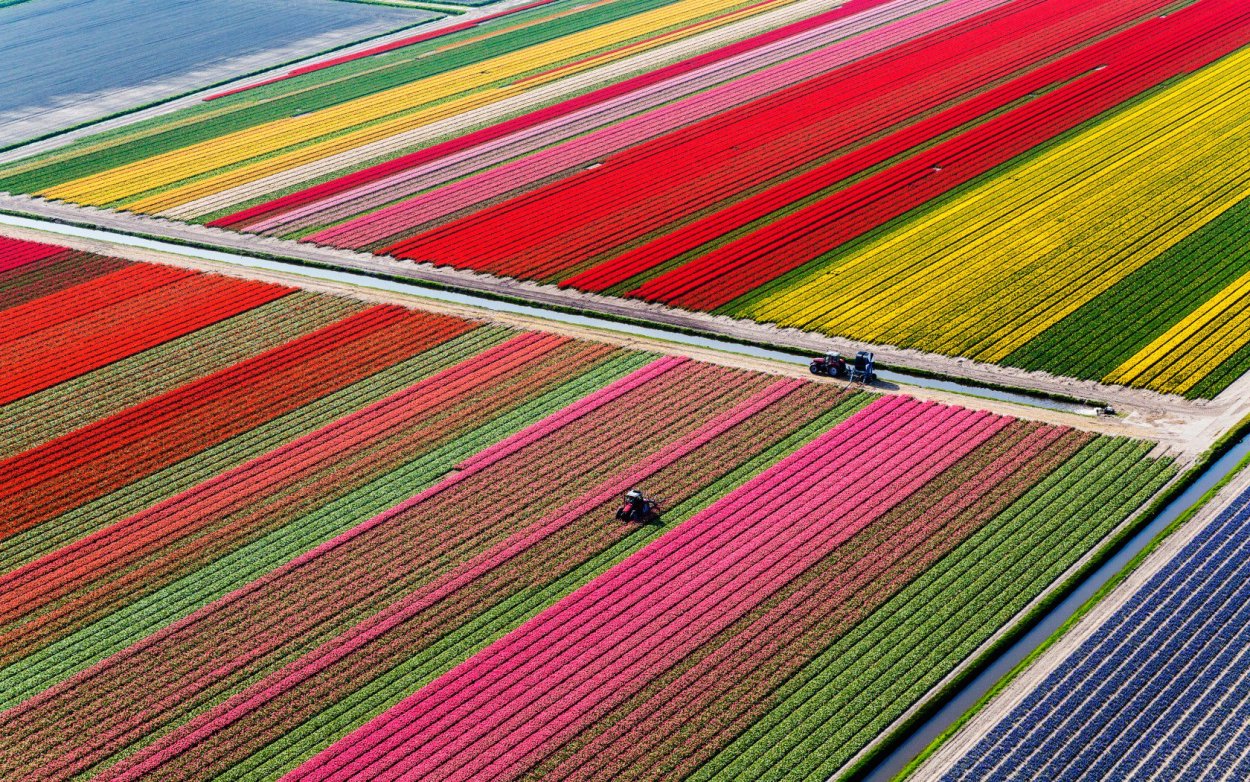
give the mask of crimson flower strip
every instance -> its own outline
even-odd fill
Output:
[[[366,185],[537,126],[725,60],[855,15],[881,4],[884,0],[853,0],[840,7],[722,48],[702,54],[515,118],[486,127],[396,159],[289,194],[213,221],[209,224],[216,227],[249,228],[258,221],[336,196]]]
[[[581,419],[584,435],[563,445],[555,438],[476,472],[472,482],[462,473],[291,562],[268,575],[19,706],[8,723],[26,749],[14,754],[22,768],[39,754],[41,730],[69,722],[81,726],[77,739],[45,771],[88,768],[144,734],[147,728],[224,695],[259,669],[270,670],[310,647],[322,634],[342,631],[462,561],[506,538],[526,512],[523,503],[536,485],[548,485],[545,494],[554,505],[593,484],[602,468],[587,462],[583,454],[600,454],[605,464],[628,464],[668,442],[678,442],[702,421],[751,391],[740,372],[690,363],[680,376],[661,375],[652,389],[659,414],[642,426],[607,407]],[[141,722],[95,713],[103,702],[118,702],[117,697],[148,716]],[[130,677],[104,674],[143,670],[144,691],[129,690]],[[570,481],[572,464],[583,463],[585,476]],[[420,557],[410,549],[412,539],[425,541]],[[246,637],[232,632],[242,621],[251,627]],[[486,491],[495,501],[485,504],[476,499]],[[475,512],[464,512],[467,499],[476,502]],[[460,523],[449,528],[447,518],[460,518]],[[628,397],[617,402],[629,409]]]
[[[64,251],[63,247],[41,243],[4,237],[0,237],[0,273],[20,266],[50,257]]]
[[[235,469],[1,578],[12,591],[0,605],[0,624],[40,614],[0,636],[0,658],[29,654],[33,648],[118,608],[119,602],[151,591],[188,570],[308,511],[310,503],[322,503],[476,425],[493,415],[579,373],[612,352],[608,346],[573,343],[557,337],[530,332]],[[520,388],[498,388],[497,383],[525,383]],[[54,600],[59,604],[44,614],[40,609]]]
[[[634,680],[650,669],[644,660],[675,653],[739,611],[744,611],[802,570],[802,561],[844,541],[878,509],[871,506],[829,525],[801,523],[815,510],[847,490],[859,476],[876,472],[883,487],[899,480],[899,493],[882,499],[886,506],[903,500],[912,484],[921,485],[950,458],[958,458],[1008,422],[975,414],[899,400],[882,400],[624,563],[374,723],[353,741],[349,740],[295,775],[329,778],[356,771],[434,773],[454,752],[455,747],[517,726],[513,716],[539,719],[535,708],[559,710],[551,728],[534,725],[528,739],[519,734],[501,740],[497,752],[481,754],[459,773],[508,773],[531,749],[573,727],[586,706],[577,693],[591,694],[605,678],[617,674],[611,698],[627,695]],[[676,618],[675,610],[696,624],[675,623],[634,649],[630,640],[653,618]],[[875,424],[883,425],[882,435],[900,446],[890,453],[872,452],[865,434]],[[746,595],[716,599],[715,595],[733,586],[735,573],[755,585]],[[922,456],[937,436],[944,436],[954,448],[942,457]],[[490,699],[518,689],[524,687],[524,697],[505,700],[502,712],[485,707]],[[537,642],[558,624],[564,630],[549,646]],[[385,760],[388,752],[402,747],[402,769]],[[458,722],[469,709],[479,714],[473,727]],[[753,508],[748,520],[732,513],[732,507]],[[545,705],[526,707],[524,703],[541,696]],[[662,641],[669,636],[677,646],[665,648]],[[663,582],[665,595],[650,594]]]
[[[973,95],[963,102],[827,162],[808,172],[777,185],[721,211],[715,212],[562,281],[560,285],[595,291],[602,291],[691,251],[716,238],[740,229],[786,206],[816,194],[854,175],[1004,108],[1036,92],[1042,92],[1088,73],[1142,38],[1142,30],[1135,27],[1106,41],[1081,49],[1051,64],[1022,74],[988,91]]]
[[[11,510],[4,528],[4,537],[42,522],[61,512],[103,494],[267,420],[472,328],[468,323],[448,318],[414,315],[395,307],[375,307],[323,328],[294,341],[0,462],[8,478],[0,493]]]
[[[87,316],[97,310],[109,307],[125,300],[196,275],[190,270],[143,264],[131,264],[100,279],[88,281],[44,298],[0,312],[0,344],[5,344],[53,326]]]
[[[184,277],[77,317],[47,326],[22,337],[0,345],[0,363],[14,368],[0,382],[0,404],[11,402],[248,310],[290,294],[292,289],[279,286],[199,274]],[[95,280],[80,284],[91,287]]]
[[[1074,0],[1031,0],[1009,4],[893,48],[617,155],[598,167],[467,217],[422,237],[383,247],[386,254],[527,277],[543,277],[561,272],[569,262],[634,239],[672,220],[672,214],[688,214],[929,110],[1164,5],[1164,0],[1136,0],[1130,3],[1079,3]],[[535,221],[536,211],[561,214],[561,221]],[[613,215],[607,231],[603,222],[606,213]]]
[[[126,267],[130,263],[120,259],[69,250],[65,250],[0,272],[0,309],[8,309],[66,289],[78,284],[114,273]]]
[[[696,309],[714,309],[965,182],[1175,76],[1203,66],[1250,42],[1244,7],[1232,0],[1214,0],[1191,6],[1165,18],[1149,20],[1123,34],[1118,46],[1104,51],[1111,64],[964,133],[643,284],[628,295]]]
[[[363,247],[471,207],[541,183],[554,176],[565,176],[582,170],[587,163],[761,97],[974,13],[979,9],[1002,4],[1003,0],[960,0],[938,4],[931,0],[907,0],[847,14],[852,3],[830,12],[822,24],[747,52],[757,56],[743,63],[744,54],[613,96],[610,100],[588,106],[468,150],[397,172],[276,217],[253,224],[248,229],[271,235],[356,218],[310,235],[309,241],[337,246]],[[534,152],[493,167],[489,164],[498,153],[505,160],[527,150]],[[465,162],[477,161],[476,173],[463,178]],[[553,131],[564,141],[549,148]],[[393,204],[399,197],[416,195]]]

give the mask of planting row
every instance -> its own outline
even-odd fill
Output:
[[[823,778],[839,770],[1153,495],[1175,473],[1168,460],[1147,458],[1150,445],[968,410],[579,341],[7,240],[0,286],[0,345],[34,345],[72,323],[129,333],[151,315],[146,295],[195,280],[265,292],[244,311],[222,306],[214,323],[173,331],[106,364],[66,362],[66,379],[30,387],[3,406],[0,445],[7,513],[0,550],[0,776],[17,779],[335,776],[450,778]],[[613,518],[622,494],[634,486],[663,498],[660,524],[625,523]],[[195,314],[231,297],[168,298]]]
[[[925,767],[926,777],[949,779],[1240,779],[1250,773],[1250,739],[1244,730],[1250,710],[1250,683],[1246,676],[1245,652],[1249,627],[1247,549],[1250,544],[1250,494],[1244,492],[1092,628],[1086,640],[1063,657],[1051,673],[1035,684],[978,743],[950,763]]]
[[[1198,397],[1213,397],[1250,367],[1250,267],[1242,261],[1250,181],[1236,131],[1249,115],[1250,10],[1236,0],[1200,0],[1175,10],[1169,0],[852,0],[830,11],[799,0],[617,0],[583,5],[547,0],[336,58],[11,165],[0,176],[0,188],[627,297],[910,348]]]

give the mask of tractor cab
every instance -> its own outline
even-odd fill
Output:
[[[838,352],[830,351],[823,356],[812,360],[809,367],[812,374],[834,378],[846,377],[848,373],[848,365]]]
[[[632,489],[624,495],[622,504],[616,512],[616,518],[621,521],[649,524],[660,523],[660,503],[657,499],[648,497],[637,489]]]

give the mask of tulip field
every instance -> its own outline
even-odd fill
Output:
[[[1246,547],[1250,538],[1250,492],[1242,494],[1121,605],[1011,712],[941,777],[952,780],[1065,780],[1151,778],[1156,779],[1243,779],[1250,775],[1250,738],[1245,729],[1250,713],[1245,660],[1250,617]]]
[[[1148,443],[846,386],[757,372],[596,342],[0,237],[0,464],[5,515],[0,531],[0,779],[824,779],[838,771],[1170,482],[1178,470]],[[664,500],[661,523],[640,525],[613,518],[623,492],[636,485]]]
[[[413,260],[1017,367],[1196,397],[1213,397],[1250,368],[1250,178],[1242,130],[1250,119],[1250,6],[1239,0],[853,0],[837,5],[811,0],[538,0],[222,91],[190,107],[98,134],[0,169],[0,189]]]

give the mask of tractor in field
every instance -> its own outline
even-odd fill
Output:
[[[829,351],[824,357],[819,357],[811,361],[809,368],[812,374],[834,378],[842,378],[848,375],[848,365],[838,352]]]
[[[624,495],[623,503],[616,512],[616,518],[621,521],[645,524],[660,524],[661,503],[658,499],[646,496],[643,492],[637,489],[632,489]]]
[[[871,383],[877,379],[875,368],[874,353],[867,351],[859,351],[852,363],[848,363],[839,353],[831,351],[824,356],[813,359],[810,363],[809,368],[812,374],[829,377],[834,379],[845,378],[852,382]]]

